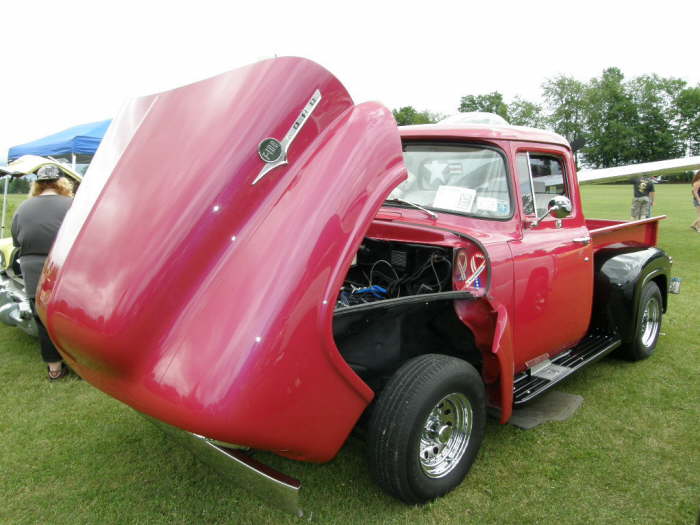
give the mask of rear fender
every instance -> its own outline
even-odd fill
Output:
[[[668,284],[671,268],[671,260],[662,250],[652,247],[611,246],[597,251],[595,258],[595,286],[592,327],[617,332],[625,342],[631,341],[637,329],[636,316],[642,289],[648,282],[653,281],[658,285],[662,295],[664,313],[668,306]]]

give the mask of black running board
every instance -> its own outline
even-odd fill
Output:
[[[610,334],[592,333],[583,339],[577,346],[558,355],[554,359],[546,360],[515,376],[513,391],[513,405],[518,406],[528,402],[540,395],[579,369],[601,358],[621,345],[621,341],[618,336]]]

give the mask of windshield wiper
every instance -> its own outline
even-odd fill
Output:
[[[436,219],[438,218],[437,214],[427,209],[422,206],[412,202],[399,198],[391,198],[386,200],[386,202],[398,202],[413,207],[422,211],[429,215],[431,218]]]

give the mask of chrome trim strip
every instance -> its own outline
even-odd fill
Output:
[[[592,239],[590,236],[585,236],[581,237],[573,238],[572,241],[573,243],[577,243],[581,244],[586,245],[590,244]]]
[[[284,511],[289,512],[299,517],[303,516],[303,512],[300,506],[300,498],[301,482],[277,471],[247,455],[243,450],[234,450],[218,446],[211,440],[203,436],[187,432],[146,415],[138,412],[174,440],[190,450],[195,456],[203,462],[252,492],[267,503]]]
[[[426,304],[437,301],[446,300],[457,300],[478,299],[486,295],[477,295],[472,291],[459,290],[455,291],[440,292],[387,299],[377,301],[339,308],[334,310],[334,318],[340,317],[358,312],[386,308],[394,308],[403,305],[416,304],[421,303]]]
[[[530,155],[529,151],[524,154],[526,154],[528,169],[528,176],[529,180],[532,199],[533,203],[533,207],[535,218],[537,217],[537,204],[535,199],[536,193],[534,187],[534,182],[532,176],[531,164]]]
[[[303,109],[284,137],[280,142],[282,150],[281,156],[277,160],[265,164],[257,176],[252,183],[253,186],[266,175],[270,171],[280,166],[288,164],[287,156],[289,147],[316,107],[322,98],[320,91],[317,88]]]

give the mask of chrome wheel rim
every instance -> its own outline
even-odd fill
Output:
[[[433,407],[424,424],[419,447],[419,461],[423,473],[430,478],[441,478],[450,473],[459,463],[466,451],[471,435],[473,419],[473,413],[471,403],[463,393],[451,393],[444,397]]]
[[[642,316],[640,324],[641,343],[646,347],[650,347],[656,338],[660,328],[661,312],[661,308],[659,302],[656,297],[652,297],[646,304]]]

